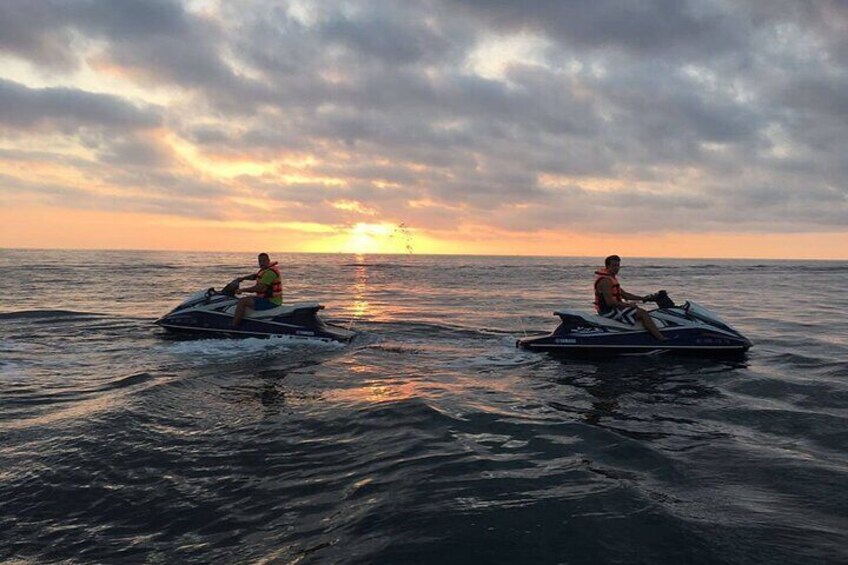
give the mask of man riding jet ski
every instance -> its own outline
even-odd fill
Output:
[[[659,341],[666,340],[646,311],[633,303],[626,302],[623,300],[636,300],[644,302],[650,297],[636,295],[626,292],[618,282],[616,276],[620,270],[621,258],[615,254],[605,258],[605,267],[595,272],[594,293],[594,304],[597,312],[602,317],[632,325],[638,320],[653,337]]]
[[[605,268],[596,272],[595,287],[595,303],[598,314],[590,315],[565,309],[554,312],[563,321],[552,334],[519,339],[516,346],[532,350],[546,351],[575,356],[610,356],[626,354],[652,354],[669,352],[699,356],[740,355],[751,347],[751,342],[719,317],[700,305],[689,301],[677,307],[664,290],[650,296],[636,296],[623,291],[616,278],[620,265],[620,258],[611,255],[605,262]],[[648,312],[621,299],[657,302],[658,309]]]
[[[240,282],[247,280],[257,280],[256,285],[245,289],[235,288],[235,295],[247,292],[255,292],[257,297],[243,297],[238,300],[234,317],[232,323],[233,327],[237,327],[244,316],[246,309],[251,308],[258,311],[271,309],[282,305],[282,278],[276,262],[271,263],[268,253],[260,253],[258,256],[259,272],[236,279]]]
[[[259,254],[260,270],[255,274],[237,278],[218,291],[213,288],[195,293],[155,323],[169,331],[198,334],[215,334],[227,336],[263,337],[278,336],[289,336],[297,338],[347,342],[354,336],[354,332],[340,327],[324,323],[316,313],[325,307],[317,303],[298,303],[282,306],[282,287],[276,263],[271,263],[268,254]],[[246,289],[239,289],[240,282],[251,279],[258,280],[256,285]],[[243,292],[256,292],[257,296],[238,299],[236,295]]]

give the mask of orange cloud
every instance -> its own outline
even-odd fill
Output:
[[[330,203],[336,209],[355,212],[359,214],[373,216],[378,213],[375,209],[367,207],[356,201],[346,200],[340,200]]]

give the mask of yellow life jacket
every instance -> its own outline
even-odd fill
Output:
[[[276,262],[269,265],[268,269],[260,269],[256,274],[257,285],[261,280],[262,276],[269,270],[275,273],[277,277],[272,284],[267,287],[264,291],[257,291],[257,296],[259,297],[266,298],[275,302],[282,302],[282,280],[281,275]]]

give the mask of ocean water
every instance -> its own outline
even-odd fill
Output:
[[[848,262],[625,259],[620,277],[625,288],[640,293],[666,288],[676,301],[692,299],[719,313],[755,343],[745,358],[735,362],[655,357],[572,362],[514,348],[516,338],[555,327],[555,307],[590,308],[593,259],[275,254],[283,269],[286,301],[317,300],[327,305],[322,317],[360,332],[351,345],[304,344],[278,339],[170,339],[151,322],[189,294],[253,271],[254,254],[2,250],[0,265],[0,561],[19,563],[703,563],[847,563],[848,546]]]

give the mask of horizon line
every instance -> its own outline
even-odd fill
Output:
[[[404,253],[398,252],[370,253],[315,251],[276,251],[266,251],[270,254],[363,256],[408,256],[431,257],[494,257],[517,258],[560,258],[603,259],[603,257],[586,255],[506,254],[443,253]],[[58,251],[81,252],[129,252],[133,253],[142,252],[208,254],[215,253],[240,254],[253,254],[257,251],[216,250],[158,249],[128,248],[61,248],[39,247],[0,247],[0,251]],[[847,262],[848,258],[807,258],[725,257],[664,256],[624,255],[633,259],[708,260],[735,261],[799,261],[822,262]]]

